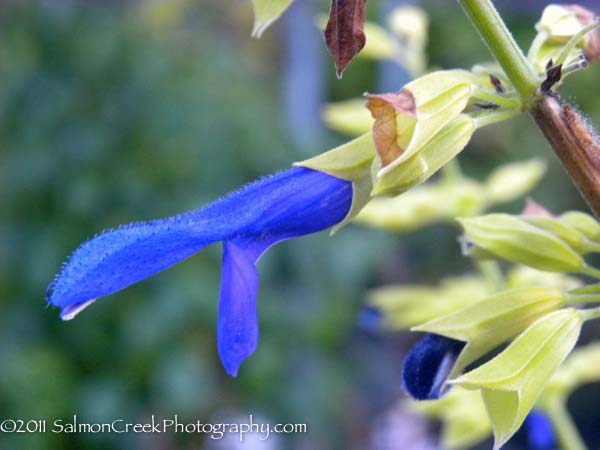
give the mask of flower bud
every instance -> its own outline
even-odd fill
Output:
[[[563,306],[566,300],[564,293],[556,289],[540,287],[526,287],[501,292],[484,300],[445,316],[433,320],[412,329],[416,331],[421,331],[439,334],[455,340],[467,342],[456,363],[452,372],[455,376],[465,367],[486,354],[507,340],[518,334],[539,318]]]
[[[461,179],[460,183],[450,186],[444,183],[438,184],[426,184],[412,189],[400,196],[389,198],[375,198],[366,206],[356,218],[356,222],[394,232],[409,232],[434,223],[453,220],[458,216],[471,216],[481,213],[486,204],[480,184]]]
[[[477,302],[491,293],[489,283],[481,277],[477,276],[446,277],[437,287],[417,285],[393,285],[376,288],[368,293],[368,304],[382,313],[384,327],[391,330],[403,330],[440,316],[448,314]]]
[[[493,359],[452,382],[468,389],[480,389],[494,431],[495,441],[494,449],[499,449],[519,428],[537,401],[545,386],[574,347],[578,339],[583,321],[581,313],[574,309],[570,308],[553,312],[539,319],[530,326],[501,353]]]
[[[546,33],[550,42],[555,43],[566,43],[570,38],[581,30],[586,24],[582,23],[580,12],[588,11],[576,5],[570,6],[554,4],[550,4],[545,8],[539,21],[535,27],[538,32]]]
[[[322,119],[329,128],[339,133],[351,136],[358,136],[371,131],[373,124],[373,120],[371,115],[365,104],[364,98],[359,98],[326,104],[322,111]]]
[[[495,203],[502,203],[511,201],[519,198],[531,191],[539,182],[546,170],[546,164],[537,158],[532,160],[508,164],[502,166],[492,172],[485,182],[485,191],[490,202]]]
[[[593,241],[600,241],[600,225],[596,219],[589,215],[578,211],[571,211],[563,214],[559,217],[559,220],[584,234],[589,239]]]
[[[477,246],[509,261],[526,265],[536,269],[557,272],[580,272],[584,267],[584,260],[570,246],[554,235],[530,224],[519,218],[505,214],[490,214],[469,219],[458,219],[465,231],[466,237]]]
[[[574,228],[555,218],[536,216],[524,216],[521,216],[522,220],[540,229],[547,231],[560,239],[570,246],[571,248],[579,253],[586,253],[586,239],[585,235]]]

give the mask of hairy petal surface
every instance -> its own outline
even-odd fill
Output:
[[[61,309],[61,317],[66,320],[71,319],[79,312],[98,298],[115,293],[168,268],[180,262],[216,242],[242,237],[248,240],[276,242],[329,228],[342,220],[348,212],[352,199],[352,184],[315,170],[298,167],[259,180],[203,208],[169,218],[147,222],[140,222],[107,231],[82,245],[75,251],[47,291],[48,302]]]

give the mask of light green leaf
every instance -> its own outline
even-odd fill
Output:
[[[494,432],[496,450],[504,445],[520,427],[527,415],[532,409],[545,386],[575,345],[579,336],[583,320],[581,313],[574,309],[568,308],[551,313],[537,320],[501,353],[487,363],[451,382],[469,389],[480,389]]]
[[[293,0],[252,0],[254,12],[254,24],[252,34],[253,37],[259,38],[262,34],[270,25],[272,23],[279,18],[282,13],[289,7]]]

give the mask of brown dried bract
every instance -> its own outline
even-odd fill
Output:
[[[376,147],[377,152],[382,162],[382,167],[385,167],[401,156],[405,149],[400,148],[396,143],[397,134],[396,123],[396,118],[397,114],[402,114],[416,119],[416,107],[414,97],[410,91],[404,89],[396,93],[392,93],[376,95],[367,95],[368,100],[366,105],[375,121],[373,127],[373,137]]]
[[[366,43],[366,38],[364,32],[365,10],[365,5],[367,0],[332,0],[330,14],[324,34],[325,40],[328,48],[335,61],[336,69],[338,77],[341,77],[344,71],[354,56],[360,52]]]

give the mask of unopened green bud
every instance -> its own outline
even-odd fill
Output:
[[[600,372],[598,369],[600,366],[600,343],[595,343],[576,348],[552,378],[543,395],[545,397],[547,396],[558,395],[566,398],[569,394],[582,385],[600,381]]]
[[[531,191],[540,181],[546,169],[546,164],[537,158],[532,160],[504,165],[493,171],[485,183],[485,188],[488,198],[491,203],[502,203],[511,201],[519,198]]]
[[[457,155],[469,142],[475,129],[475,123],[469,116],[461,114],[456,117],[442,129],[417,152],[412,157],[382,174],[379,170],[378,160],[374,160],[373,170],[375,181],[372,195],[397,195],[425,181],[438,170]]]
[[[460,183],[450,186],[444,183],[422,185],[412,189],[400,196],[389,198],[375,198],[366,206],[356,218],[355,222],[395,232],[409,232],[437,222],[454,220],[455,216],[471,216],[481,213],[486,203],[480,185],[463,179]]]
[[[510,288],[536,286],[540,286],[558,289],[562,291],[566,291],[583,286],[582,280],[563,273],[556,273],[541,271],[525,266],[515,266],[507,273],[506,285]]]
[[[364,22],[364,31],[366,38],[366,44],[358,55],[362,57],[378,60],[394,60],[401,51],[397,41],[389,32],[377,24],[372,22]]]
[[[388,19],[388,25],[392,31],[399,37],[406,47],[413,48],[424,48],[427,41],[428,19],[426,14],[422,9],[412,6],[404,6],[393,9]]]
[[[529,216],[525,215],[520,217],[526,222],[534,226],[550,233],[567,243],[571,248],[579,253],[587,253],[586,244],[587,240],[584,234],[572,227],[560,221],[556,218],[536,216]]]
[[[358,136],[368,132],[372,129],[373,123],[373,119],[369,111],[365,105],[365,100],[361,98],[325,104],[322,113],[322,117],[326,125],[331,129],[339,133],[351,136]]]
[[[368,293],[368,304],[382,313],[384,327],[391,330],[404,330],[432,319],[458,310],[476,302],[490,294],[489,284],[483,278],[476,276],[464,276],[445,278],[438,287],[416,285],[386,286],[375,289]]]
[[[554,43],[566,43],[570,38],[581,30],[584,26],[578,16],[577,9],[569,6],[554,4],[550,4],[545,8],[539,21],[536,25],[536,30],[547,35],[549,40]]]
[[[583,321],[581,313],[574,309],[570,308],[553,312],[539,319],[530,326],[501,353],[485,364],[463,375],[452,382],[468,389],[480,389],[494,431],[495,441],[494,449],[499,449],[519,428],[535,404],[547,383],[576,344]]]
[[[378,176],[388,173],[400,164],[409,160],[465,109],[471,95],[471,82],[469,73],[459,70],[435,72],[421,77],[407,84],[397,93],[374,95],[368,95],[367,107],[375,120],[373,128],[373,135],[380,162]]]
[[[523,264],[541,270],[560,272],[579,272],[584,269],[585,264],[581,256],[562,240],[550,233],[534,226],[519,218],[505,214],[490,214],[468,219],[458,219],[465,231],[466,237],[476,245],[500,257],[513,262]]]
[[[552,288],[536,287],[528,287],[503,291],[484,300],[448,315],[430,321],[412,329],[416,331],[421,331],[434,333],[467,343],[455,364],[452,374],[457,375],[460,371],[504,342],[520,333],[539,318],[565,305],[566,297],[563,292]]]
[[[600,225],[596,219],[589,215],[582,212],[574,211],[570,211],[563,214],[559,217],[560,221],[570,226],[584,234],[589,239],[593,241],[600,241]]]

